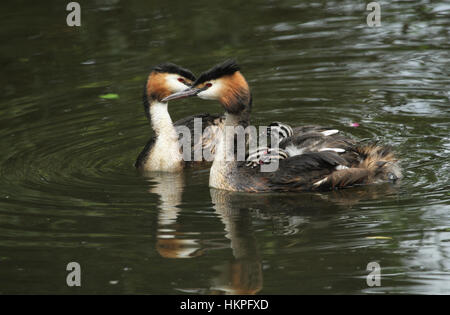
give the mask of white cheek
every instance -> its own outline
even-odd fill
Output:
[[[169,75],[167,78],[167,85],[169,89],[173,92],[178,92],[186,90],[188,87],[188,86],[178,81],[179,76],[173,75]]]
[[[218,82],[212,84],[212,86],[206,90],[199,93],[197,96],[203,99],[214,100],[219,98],[221,94],[220,94],[222,87],[222,85]]]

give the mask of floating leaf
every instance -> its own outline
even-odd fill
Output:
[[[109,94],[100,95],[99,97],[103,99],[118,99],[119,97],[119,95],[114,93],[107,93]]]

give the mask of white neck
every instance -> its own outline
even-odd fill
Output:
[[[150,114],[152,127],[155,132],[160,136],[170,136],[175,137],[177,136],[173,124],[172,120],[168,111],[168,103],[162,103],[157,101],[153,101],[150,105]]]
[[[228,152],[229,157],[233,156],[233,160],[227,159],[227,151],[233,150],[234,144],[234,133],[232,129],[227,129],[229,128],[237,126],[241,117],[227,113],[225,115],[224,130],[221,134],[216,147],[216,152],[213,163],[210,172],[209,186],[221,189],[229,189],[229,180],[230,182],[229,174],[236,162],[234,158],[233,152]]]
[[[182,166],[182,157],[178,141],[178,135],[174,126],[168,110],[168,104],[157,101],[153,101],[150,105],[150,112],[152,128],[157,135],[156,142],[151,150],[145,169],[153,171],[178,171]]]

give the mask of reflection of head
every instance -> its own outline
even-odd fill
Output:
[[[162,257],[167,258],[191,258],[200,256],[203,254],[203,250],[201,250],[196,240],[180,239],[170,238],[172,239],[163,239],[159,238],[157,241],[156,248],[158,252]]]
[[[261,265],[258,259],[249,260],[247,259],[240,259],[214,268],[220,272],[220,275],[216,277],[212,280],[213,285],[212,290],[234,295],[250,295],[257,294],[263,287],[263,275]]]

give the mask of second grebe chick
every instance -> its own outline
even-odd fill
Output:
[[[339,130],[316,125],[309,125],[292,128],[291,126],[280,122],[272,122],[267,129],[267,135],[277,135],[273,138],[278,140],[276,144],[290,156],[300,155],[305,152],[334,151],[340,153],[346,152],[344,148],[348,146],[347,143],[350,139],[346,138],[340,134],[338,136]],[[272,142],[270,147],[276,147]]]
[[[252,167],[256,167],[263,164],[269,164],[273,161],[283,159],[308,152],[333,151],[340,154],[346,152],[345,148],[349,149],[348,143],[349,139],[341,136],[329,137],[339,132],[338,130],[326,128],[319,126],[312,125],[308,126],[296,127],[295,129],[297,133],[294,136],[294,129],[286,124],[278,122],[273,122],[268,126],[267,135],[276,136],[271,139],[270,147],[258,147],[254,152],[250,152],[246,160],[246,165]],[[272,141],[276,141],[274,144]]]
[[[154,134],[140,153],[135,163],[135,167],[140,170],[147,171],[155,171],[174,172],[181,171],[184,167],[189,166],[203,164],[206,160],[194,161],[194,151],[199,145],[201,149],[209,147],[213,156],[215,149],[215,145],[216,139],[223,125],[223,117],[220,115],[212,115],[205,113],[186,117],[173,123],[170,115],[168,111],[168,102],[162,100],[173,93],[187,90],[196,78],[192,72],[177,65],[170,63],[164,63],[154,67],[148,77],[144,89],[143,103],[146,115],[150,121]],[[183,160],[183,154],[180,142],[182,135],[177,132],[177,128],[182,126],[188,128],[191,134],[191,159],[187,162]],[[201,119],[202,125],[202,136],[198,139],[198,143],[194,142],[194,119]],[[209,127],[208,132],[203,132]]]
[[[254,151],[249,153],[248,157],[246,159],[246,166],[254,168],[263,164],[269,164],[273,161],[287,158],[290,156],[285,151],[279,148],[263,147],[259,147]]]

